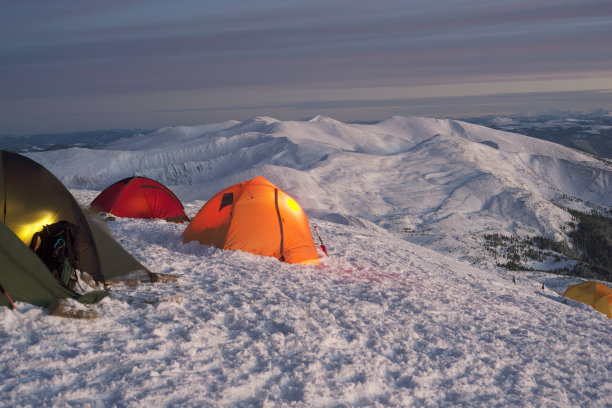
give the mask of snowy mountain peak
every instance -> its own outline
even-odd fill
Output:
[[[315,123],[342,123],[328,116],[324,115],[317,115],[308,120],[308,122]]]
[[[260,132],[265,133],[270,126],[279,122],[278,120],[270,117],[261,116],[259,117],[254,117],[237,124],[231,129],[235,132]]]

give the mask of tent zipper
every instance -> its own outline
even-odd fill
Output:
[[[284,234],[281,214],[280,213],[278,201],[278,190],[279,189],[275,188],[275,195],[274,199],[276,211],[277,213],[280,230],[280,255],[279,260],[283,262],[285,262],[284,251]]]

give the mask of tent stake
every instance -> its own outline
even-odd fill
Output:
[[[16,309],[16,307],[13,302],[7,291],[6,291],[2,285],[1,283],[0,285],[0,293],[4,295],[8,298],[9,301],[12,306],[11,309]]]
[[[320,247],[325,254],[327,257],[328,255],[328,254],[325,246],[320,236],[316,225],[315,224],[314,229],[315,231],[321,244]]]

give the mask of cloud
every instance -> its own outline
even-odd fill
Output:
[[[85,96],[102,96],[152,92],[186,92],[196,90],[267,88],[271,95],[285,89],[310,89],[420,86],[533,79],[592,77],[608,70],[612,63],[608,42],[612,35],[612,8],[608,0],[587,0],[579,3],[572,0],[506,0],[491,2],[477,0],[409,1],[400,0],[304,1],[299,0],[244,2],[234,0],[205,2],[190,0],[179,2],[132,0],[102,2],[38,1],[32,2],[11,2],[0,16],[0,35],[8,40],[0,44],[0,100]]]

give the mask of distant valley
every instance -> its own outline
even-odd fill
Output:
[[[469,118],[463,118],[462,120],[492,128],[525,135],[549,141],[612,160],[612,113],[600,110],[589,112],[555,112],[536,114],[497,115]]]

